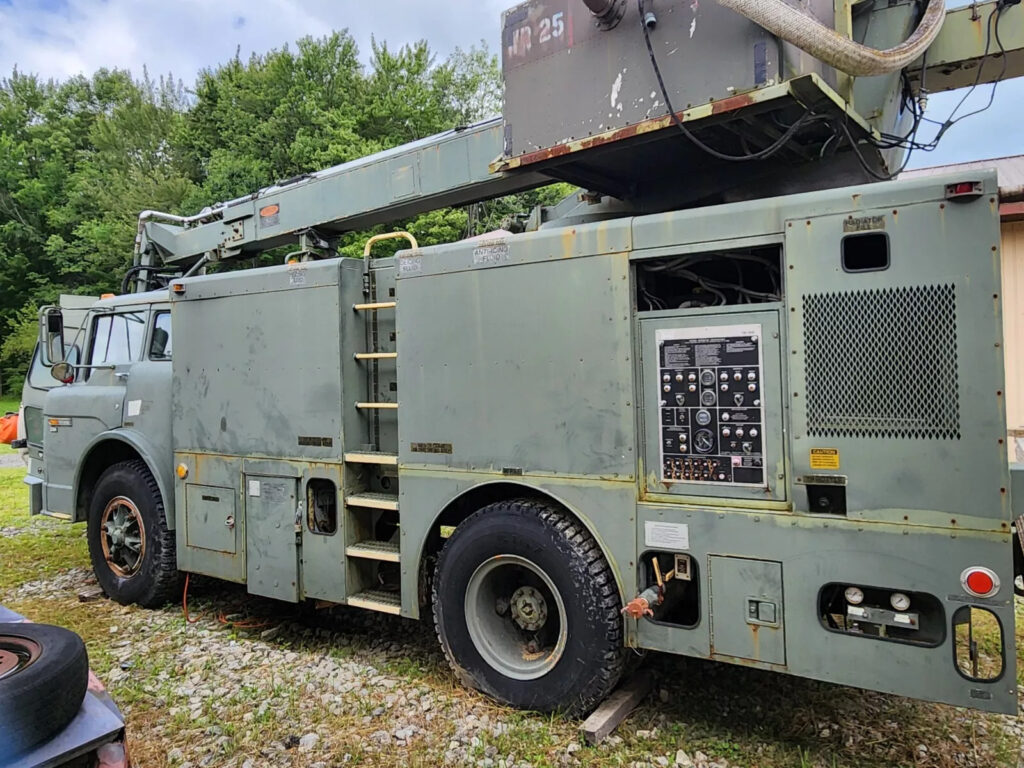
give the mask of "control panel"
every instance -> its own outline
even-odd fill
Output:
[[[685,482],[753,486],[762,486],[766,483],[763,433],[762,384],[762,325],[743,325],[664,329],[657,330],[661,471],[663,483]]]

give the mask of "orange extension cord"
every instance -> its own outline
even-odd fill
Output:
[[[217,615],[218,622],[224,625],[239,629],[260,629],[272,626],[278,622],[270,621],[229,621],[223,612]],[[202,618],[201,614],[194,617],[190,616],[188,608],[188,592],[189,588],[190,574],[186,573],[182,599],[182,607],[184,618],[188,624],[197,624]]]

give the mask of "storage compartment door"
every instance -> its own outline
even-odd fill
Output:
[[[714,655],[732,657],[782,666],[786,664],[783,613],[782,567],[780,562],[720,556],[710,556],[712,628],[712,647]]]
[[[298,508],[297,490],[298,478],[245,475],[246,516],[247,581],[249,593],[292,602],[298,602],[298,561],[296,523]]]
[[[188,547],[235,555],[237,552],[237,526],[235,504],[235,492],[232,488],[192,484],[187,484],[186,489],[186,534]]]

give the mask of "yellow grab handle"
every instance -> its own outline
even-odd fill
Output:
[[[371,253],[372,247],[376,244],[382,241],[401,238],[409,241],[413,250],[417,250],[419,246],[417,241],[413,235],[404,231],[398,231],[372,236],[367,242],[364,249],[364,259],[368,259]]]

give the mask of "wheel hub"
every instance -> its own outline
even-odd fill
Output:
[[[498,554],[480,564],[467,583],[464,605],[466,625],[474,646],[486,663],[503,675],[514,680],[535,680],[549,673],[559,662],[565,650],[568,637],[568,622],[565,604],[551,577],[537,564],[522,556],[511,554]]]
[[[530,586],[524,586],[517,589],[513,594],[511,602],[512,617],[521,628],[527,631],[537,631],[543,627],[547,619],[547,604],[540,592]]]
[[[113,572],[121,577],[129,578],[137,573],[141,565],[145,551],[144,527],[141,514],[136,504],[126,497],[117,497],[109,502],[104,510],[101,520],[101,542],[104,558]]]
[[[34,661],[42,653],[39,645],[33,641],[18,637],[6,637],[0,636],[0,679],[19,671]]]

